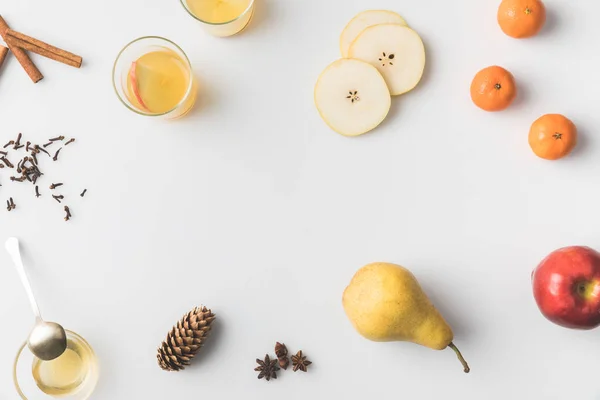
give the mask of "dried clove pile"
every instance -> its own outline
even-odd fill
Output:
[[[22,145],[23,137],[22,133],[18,133],[16,140],[10,140],[4,145],[0,151],[0,170],[11,173],[9,180],[14,183],[19,183],[28,182],[35,186],[35,197],[39,199],[42,195],[37,181],[45,175],[41,168],[39,156],[43,155],[55,162],[59,160],[59,154],[64,147],[76,141],[73,137],[65,142],[66,137],[62,135],[48,139],[48,142],[42,146],[27,141]],[[52,156],[45,148],[57,143],[64,143]],[[16,207],[13,198],[9,197],[7,201],[7,210],[12,212]],[[63,220],[68,221],[72,218],[71,210],[66,204],[64,207],[65,216]],[[61,204],[65,197],[63,194],[52,194],[52,198]],[[55,190],[65,184],[61,182],[49,184],[50,190]],[[80,196],[83,197],[88,189],[84,189]]]

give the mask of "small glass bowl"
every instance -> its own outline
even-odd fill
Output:
[[[227,37],[235,35],[243,31],[250,23],[253,17],[255,0],[251,0],[247,8],[238,16],[232,20],[219,23],[208,22],[196,15],[190,8],[187,0],[180,0],[180,1],[184,8],[193,18],[202,23],[203,28],[209,33],[214,36],[221,37]]]
[[[146,116],[161,117],[165,119],[176,119],[182,117],[192,109],[196,101],[197,91],[196,80],[194,76],[191,64],[185,52],[176,44],[168,39],[156,36],[145,36],[134,40],[126,45],[119,53],[115,61],[112,73],[113,87],[120,101],[130,110],[138,114]],[[148,112],[139,108],[131,102],[126,94],[127,81],[130,68],[132,64],[142,56],[152,51],[164,50],[165,48],[177,54],[185,63],[190,77],[190,81],[186,93],[180,102],[172,109],[163,113],[154,113]]]
[[[37,385],[33,377],[32,368],[37,359],[31,352],[27,346],[26,342],[20,347],[14,362],[13,371],[13,379],[15,388],[21,399],[26,400],[46,400],[59,398],[67,400],[84,400],[89,399],[96,387],[99,376],[99,370],[96,356],[93,350],[87,341],[77,334],[66,329],[68,348],[79,348],[88,355],[89,359],[86,363],[88,369],[85,377],[75,392],[67,395],[58,395],[54,396],[44,393]]]

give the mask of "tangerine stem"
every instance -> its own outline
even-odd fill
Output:
[[[470,368],[458,348],[451,342],[450,343],[448,346],[449,347],[456,353],[457,357],[463,366],[465,374],[470,372]]]

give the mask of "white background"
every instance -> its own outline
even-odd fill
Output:
[[[11,195],[19,206],[10,214],[0,207],[0,242],[13,235],[24,241],[25,258],[45,317],[82,334],[92,343],[101,361],[102,374],[95,400],[200,398],[305,399],[599,399],[600,333],[565,330],[545,321],[534,304],[530,287],[530,271],[552,250],[572,243],[599,247],[600,205],[599,70],[597,2],[547,0],[548,26],[538,38],[519,41],[503,35],[496,22],[497,1],[465,0],[259,0],[253,24],[243,35],[225,40],[207,36],[176,0],[80,1],[3,0],[0,11],[11,27],[82,55],[85,65],[80,71],[34,56],[46,79],[34,86],[12,57],[0,72],[0,136],[2,144],[21,132],[38,143],[59,133],[78,138],[56,164],[44,160],[43,198],[35,199],[30,185],[9,183],[6,169],[0,172],[0,205]],[[401,13],[425,40],[428,63],[423,81],[414,92],[394,100],[391,115],[378,130],[353,140],[333,133],[319,117],[311,98],[318,73],[338,57],[338,36],[348,20],[360,10],[386,7]],[[411,269],[455,330],[455,342],[473,367],[466,376],[451,350],[438,352],[407,343],[372,344],[354,332],[341,307],[341,293],[357,269],[372,261],[393,261]],[[118,103],[110,82],[114,58],[125,43],[142,35],[162,35],[183,46],[202,84],[200,103],[189,117],[175,123],[137,116]],[[33,323],[27,300],[7,255],[0,250],[0,399],[16,399],[11,382],[12,357]],[[219,316],[213,334],[193,367],[181,373],[165,373],[157,367],[154,352],[173,323],[190,308],[205,303]],[[571,157],[555,163],[537,159],[526,144],[529,125],[544,113],[563,113],[575,122],[581,133],[580,145]],[[520,93],[513,107],[502,113],[484,113],[470,103],[470,80],[479,69],[496,63],[514,72]],[[284,341],[293,350],[303,349],[314,363],[308,374],[284,372],[275,383],[256,380],[254,359],[272,351],[275,341]],[[65,224],[62,208],[51,199],[46,185],[60,180],[75,218]],[[85,187],[89,194],[82,200],[77,194]]]

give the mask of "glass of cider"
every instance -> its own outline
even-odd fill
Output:
[[[90,398],[96,386],[99,374],[96,356],[90,345],[82,337],[71,331],[67,330],[67,348],[62,355],[52,361],[42,361],[33,355],[25,343],[20,347],[14,363],[13,376],[15,387],[22,400],[46,400],[56,398],[71,400],[84,400]]]
[[[215,36],[222,37],[232,36],[240,32],[249,25],[254,13],[254,0],[180,0],[182,4],[188,13],[197,20],[201,22],[206,31]]]
[[[141,115],[160,117],[167,119],[174,119],[182,117],[190,111],[195,103],[197,92],[196,80],[189,59],[180,47],[170,40],[155,36],[148,36],[139,38],[126,45],[118,55],[113,68],[113,85],[118,97],[127,108]]]

